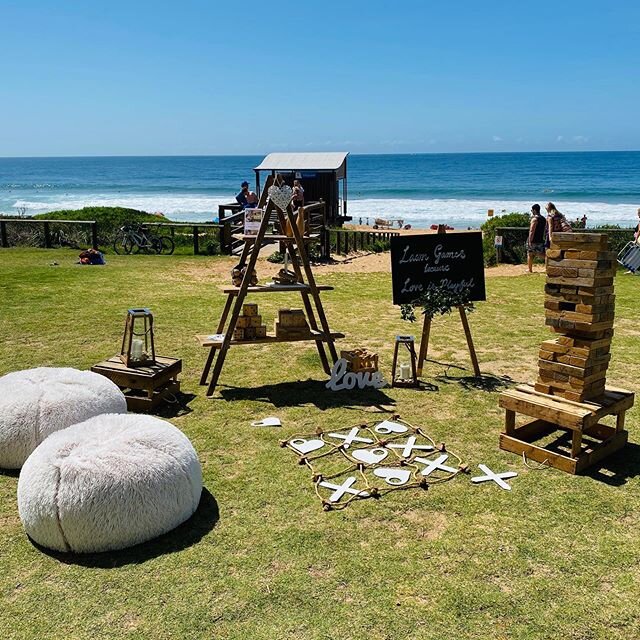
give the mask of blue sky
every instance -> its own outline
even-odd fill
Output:
[[[280,150],[346,150],[357,153],[640,149],[640,2],[593,2],[401,1],[247,2],[239,3],[184,0],[180,2],[24,2],[0,2],[0,156],[229,154],[262,153]]]

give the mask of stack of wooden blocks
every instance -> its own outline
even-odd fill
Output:
[[[577,402],[598,398],[604,393],[613,330],[614,310],[613,278],[616,270],[616,253],[609,251],[607,235],[587,233],[554,233],[551,246],[547,251],[547,279],[545,289],[545,323],[561,336],[542,343],[539,354],[539,374],[535,387],[536,391],[565,398]]]
[[[579,473],[625,446],[629,434],[624,428],[626,411],[633,406],[635,397],[632,392],[605,385],[613,328],[614,307],[613,280],[616,266],[614,253],[609,251],[607,236],[603,234],[571,233],[553,233],[551,246],[547,253],[547,273],[545,307],[546,322],[558,335],[556,339],[543,342],[539,355],[539,375],[535,386],[519,385],[500,394],[499,405],[506,410],[504,431],[500,436],[500,448],[570,473]],[[600,421],[607,416],[615,416],[615,427]],[[517,414],[534,419],[523,423],[516,422]]]
[[[348,351],[342,350],[339,356],[347,361],[347,370],[354,373],[363,372],[373,373],[378,371],[378,355],[374,353],[370,352],[366,349],[356,349]]]
[[[278,320],[275,321],[275,332],[277,338],[286,339],[302,339],[310,337],[310,330],[303,310],[299,309],[280,309],[278,313]]]
[[[245,273],[247,267],[234,267],[231,272],[232,282],[233,286],[240,287],[242,283]],[[251,274],[250,283],[251,286],[255,286],[258,284],[258,280],[256,270],[254,269]]]
[[[255,303],[247,303],[243,305],[243,313],[238,317],[233,336],[233,340],[253,340],[266,337],[267,333],[267,327],[262,322],[262,317],[258,312],[258,305]]]

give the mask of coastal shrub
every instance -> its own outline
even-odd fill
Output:
[[[372,252],[377,253],[388,251],[390,250],[390,241],[386,240],[376,240],[368,247]]]
[[[530,224],[530,217],[528,213],[513,212],[503,215],[493,217],[482,224],[481,229],[483,236],[483,251],[485,266],[496,265],[496,251],[494,242],[498,227],[517,227],[528,228]],[[501,261],[514,264],[519,264],[526,261],[526,251],[525,244],[527,236],[526,231],[519,232],[504,231],[503,236],[503,245]]]
[[[609,231],[613,231],[608,234],[610,251],[620,252],[628,242],[633,241],[634,237],[634,228],[623,228],[615,224],[613,225],[601,225],[588,229],[587,231],[598,233],[606,233]]]
[[[279,251],[275,251],[267,257],[267,261],[278,264],[284,263],[284,255],[283,253]]]

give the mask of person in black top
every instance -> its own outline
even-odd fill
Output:
[[[532,215],[527,243],[527,255],[528,271],[532,273],[533,261],[534,255],[545,256],[546,224],[546,219],[540,214],[540,204],[534,204],[531,208]]]

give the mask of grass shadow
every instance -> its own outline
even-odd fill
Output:
[[[640,445],[633,443],[627,443],[625,447],[606,458],[585,471],[584,475],[592,478],[600,482],[613,486],[621,486],[627,483],[631,479],[640,476]]]
[[[163,402],[152,414],[163,418],[173,418],[186,415],[194,411],[187,405],[198,396],[194,395],[196,394],[179,392],[174,394],[175,400]]]
[[[449,369],[455,369],[466,372],[467,368],[456,365],[438,362],[436,363],[446,367],[444,374],[437,375],[434,379],[441,383],[446,384],[457,383],[466,390],[470,390],[474,389],[489,392],[497,392],[523,383],[512,379],[509,375],[499,376],[489,373],[483,373],[479,376],[455,376],[449,375]]]
[[[62,553],[45,548],[31,540],[32,544],[45,554],[58,560],[64,564],[78,565],[90,568],[101,568],[108,569],[135,564],[140,564],[156,557],[181,551],[197,543],[214,528],[219,519],[219,510],[217,502],[211,493],[204,487],[196,512],[189,519],[171,531],[152,540],[118,551],[84,554]]]
[[[18,478],[20,473],[20,469],[4,469],[0,468],[0,476],[4,476],[9,477]]]
[[[267,402],[276,407],[284,407],[312,405],[321,410],[352,406],[377,406],[385,411],[389,411],[388,406],[395,406],[395,401],[386,394],[383,390],[370,388],[340,391],[334,392],[327,389],[324,381],[309,380],[297,382],[287,382],[253,388],[224,386],[220,388],[220,397],[225,400],[230,401],[238,400]]]

